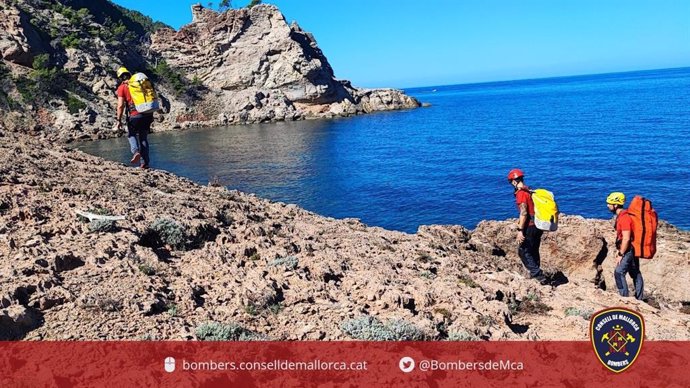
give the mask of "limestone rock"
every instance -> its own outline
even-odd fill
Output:
[[[31,66],[35,55],[45,51],[45,45],[41,40],[37,32],[30,23],[30,16],[20,8],[10,8],[4,9],[0,9],[0,53],[3,59],[24,66]]]
[[[152,37],[152,49],[162,55],[172,65],[183,70],[190,79],[197,79],[211,90],[216,92],[217,106],[209,108],[227,117],[237,117],[230,122],[258,122],[280,120],[291,120],[307,117],[343,116],[385,110],[413,108],[420,106],[416,100],[396,90],[363,90],[352,87],[349,82],[336,80],[331,66],[311,34],[305,32],[296,24],[288,25],[284,17],[274,5],[262,5],[219,13],[196,4],[193,8],[194,21],[178,31],[161,30]]]
[[[430,339],[522,339],[587,340],[587,316],[608,306],[626,306],[641,312],[646,319],[649,339],[684,340],[690,339],[688,305],[690,234],[664,223],[660,225],[657,258],[642,263],[649,303],[620,297],[613,286],[613,251],[613,229],[610,220],[593,220],[563,215],[558,232],[545,234],[542,247],[542,266],[549,274],[561,273],[566,280],[556,287],[543,287],[527,277],[516,251],[514,220],[481,222],[473,231],[456,225],[421,226],[415,235],[368,227],[356,219],[338,220],[319,216],[294,206],[270,202],[245,193],[195,184],[162,171],[141,172],[76,151],[57,147],[40,138],[10,133],[0,138],[0,153],[13,156],[0,161],[0,199],[4,204],[0,213],[0,258],[0,338],[89,339],[190,339],[196,327],[207,321],[237,324],[273,339],[343,340],[351,337],[340,329],[346,321],[370,315],[382,322],[400,322],[421,332]],[[184,229],[185,243],[171,247],[142,238],[157,219],[172,219]],[[98,208],[126,217],[113,232],[93,233],[73,210]],[[271,97],[253,94],[254,101]],[[599,271],[603,282],[592,281]]]

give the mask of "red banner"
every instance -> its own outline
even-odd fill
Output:
[[[619,374],[612,372],[603,366],[597,357],[590,342],[260,342],[59,342],[43,341],[39,342],[0,342],[0,387],[200,387],[265,386],[300,387],[324,385],[337,386],[496,386],[517,387],[586,386],[667,387],[671,386],[690,387],[690,342],[645,342],[637,360],[629,369]]]

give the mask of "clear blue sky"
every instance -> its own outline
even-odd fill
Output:
[[[358,86],[373,87],[387,86],[398,87],[423,86],[635,70],[690,66],[690,0],[361,0],[338,1],[328,0],[267,0],[280,8],[289,22],[295,20],[306,30],[312,32],[334,68],[337,78],[348,79]],[[183,0],[113,0],[118,4],[134,9],[177,28],[191,21],[190,5],[199,1]],[[248,0],[234,0],[234,6],[244,6]]]

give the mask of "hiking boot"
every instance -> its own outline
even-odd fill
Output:
[[[138,167],[141,169],[149,169],[149,166],[146,164],[142,164]]]
[[[131,164],[135,164],[139,162],[141,158],[141,156],[139,152],[136,152],[133,156],[130,162]]]
[[[545,276],[544,275],[540,275],[533,278],[540,283],[539,284],[541,285],[549,285],[550,283],[549,279]]]

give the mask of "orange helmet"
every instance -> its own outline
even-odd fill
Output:
[[[524,177],[524,173],[522,170],[518,169],[514,169],[510,171],[508,175],[508,181],[511,181],[519,178],[523,178]]]

